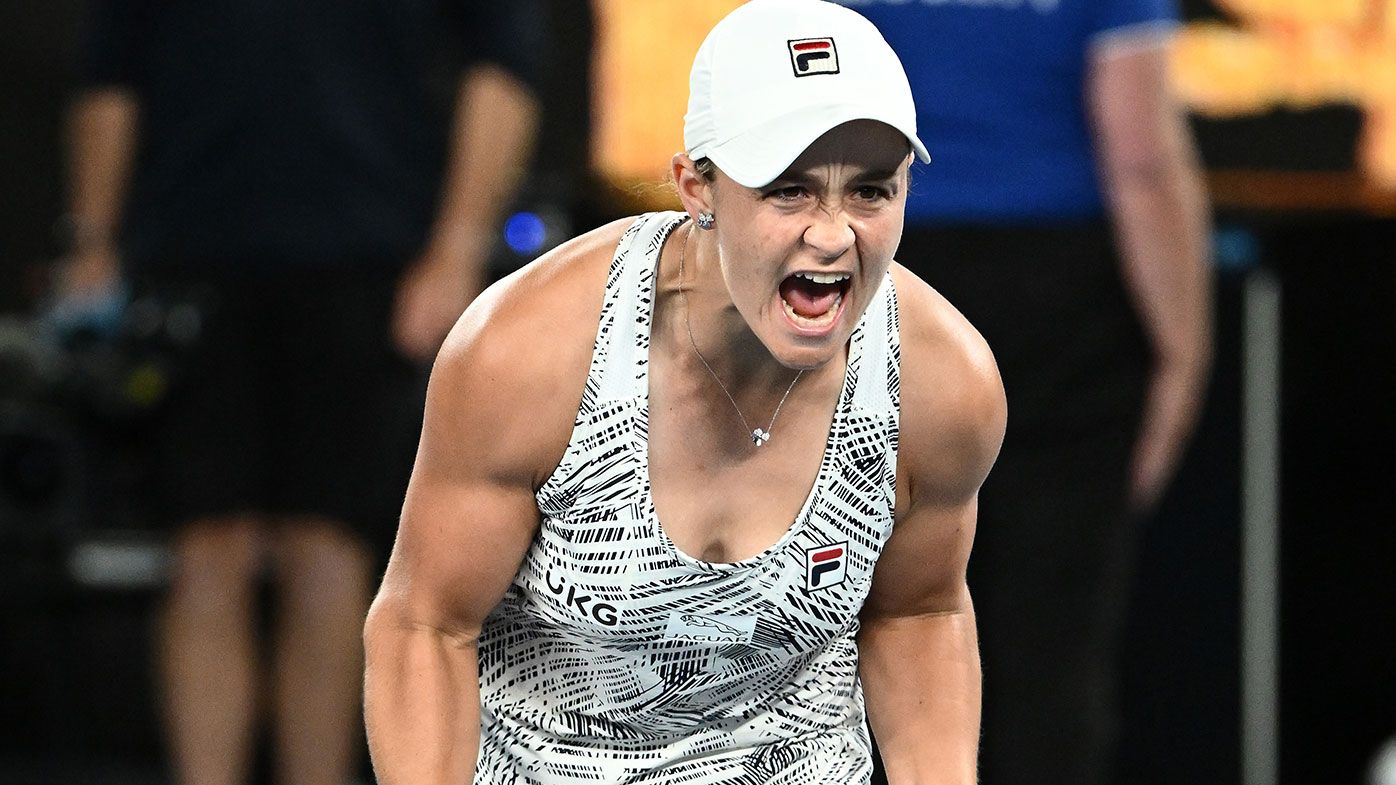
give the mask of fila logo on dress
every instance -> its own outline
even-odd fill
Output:
[[[824,589],[843,584],[846,578],[847,556],[847,541],[833,545],[820,546],[806,550],[806,588],[810,591]]]
[[[792,40],[787,41],[793,69],[796,77],[801,77],[825,74],[836,74],[840,72],[837,50],[831,37]]]

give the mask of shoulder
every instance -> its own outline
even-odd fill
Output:
[[[900,264],[893,264],[893,278],[896,286],[901,330],[901,428],[899,460],[910,480],[914,497],[930,496],[943,501],[967,500],[975,494],[997,456],[1006,426],[1006,401],[997,366],[989,346],[976,329],[939,293]]]
[[[459,437],[469,436],[477,451],[489,451],[494,461],[541,482],[560,459],[567,443],[588,372],[610,264],[620,239],[635,219],[622,219],[571,240],[489,287],[470,305],[449,334],[433,367],[428,399],[428,418],[455,422],[449,430]]]

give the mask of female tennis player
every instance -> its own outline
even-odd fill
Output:
[[[1006,409],[995,362],[977,332],[933,290],[891,260],[900,240],[911,156],[927,159],[902,65],[870,23],[852,11],[818,0],[752,0],[714,27],[693,64],[684,146],[671,165],[684,211],[626,219],[577,238],[489,289],[462,316],[434,367],[421,445],[390,566],[367,623],[366,717],[375,769],[383,785],[542,783],[866,783],[872,771],[869,722],[893,783],[975,783],[980,681],[974,618],[964,574],[975,527],[977,491],[998,453]]]

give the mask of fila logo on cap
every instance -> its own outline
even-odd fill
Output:
[[[806,550],[806,588],[811,591],[828,588],[842,584],[846,577],[846,559],[847,541],[839,544],[822,546]]]
[[[801,77],[825,74],[836,74],[840,72],[837,50],[832,37],[791,40],[787,41],[795,76]]]

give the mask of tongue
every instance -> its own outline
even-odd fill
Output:
[[[796,314],[806,318],[816,318],[825,314],[833,307],[841,291],[840,284],[821,284],[796,276],[792,276],[783,281],[780,289],[783,299],[789,304]]]

